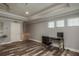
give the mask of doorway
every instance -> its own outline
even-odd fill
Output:
[[[22,36],[21,33],[22,35],[22,30],[21,23],[17,22],[12,22],[11,25],[11,42],[20,41],[21,41],[22,37]]]

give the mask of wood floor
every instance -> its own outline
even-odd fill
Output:
[[[28,40],[29,41],[24,41],[9,43],[11,44],[1,45],[0,48],[0,56],[79,56],[79,53],[67,50],[62,51],[62,50],[57,49],[56,47],[51,50],[49,50],[43,47],[42,44],[34,41]]]

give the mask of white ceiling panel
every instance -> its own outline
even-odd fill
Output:
[[[29,16],[35,14],[41,11],[46,8],[50,7],[50,6],[55,4],[51,3],[8,3],[8,4],[10,8],[10,12],[21,15],[22,16],[26,16],[24,17]],[[27,15],[24,13],[26,12],[28,11],[30,13]]]

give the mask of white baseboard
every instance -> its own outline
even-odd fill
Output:
[[[41,41],[34,39],[29,39],[40,43],[41,43]]]
[[[7,44],[9,44],[13,42],[18,42],[16,41],[11,41],[9,42],[4,42],[0,43],[0,45]],[[21,41],[23,40],[18,40]]]
[[[0,44],[0,45],[12,43],[13,42],[3,42],[1,43]]]
[[[66,47],[63,48],[68,49],[75,52],[79,52],[79,50],[77,49],[70,48]],[[31,39],[31,40],[41,43],[41,41],[33,39]],[[53,44],[53,46],[58,47],[58,45],[57,44]]]
[[[65,47],[65,49],[69,49],[70,51],[79,52],[79,50],[77,49],[76,49]]]

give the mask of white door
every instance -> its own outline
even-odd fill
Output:
[[[21,28],[21,24],[20,23],[12,22],[11,25],[11,42],[20,41],[22,37],[21,36],[21,31],[22,33]]]

